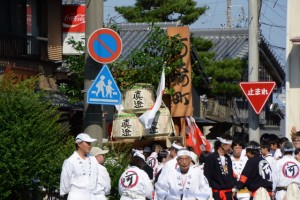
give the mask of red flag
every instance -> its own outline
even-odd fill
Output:
[[[186,145],[189,146],[193,147],[195,153],[200,156],[203,150],[204,151],[211,151],[211,146],[209,142],[208,142],[200,129],[197,125],[193,117],[185,117],[187,124],[187,129],[188,127],[186,141]]]

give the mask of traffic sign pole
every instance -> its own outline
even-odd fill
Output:
[[[105,130],[101,126],[104,122],[100,122],[106,119],[102,116],[103,110],[103,106],[95,105],[90,105],[86,103],[87,96],[87,92],[96,76],[99,72],[102,66],[103,65],[94,61],[86,51],[85,56],[84,81],[84,132],[88,133],[91,137],[99,139],[96,142],[97,145],[102,145],[102,139],[105,134]],[[86,0],[86,21],[85,40],[85,44],[87,44],[89,36],[97,29],[103,26],[103,0],[95,0],[97,1]]]

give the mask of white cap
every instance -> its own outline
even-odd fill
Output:
[[[81,133],[77,135],[75,141],[75,143],[84,142],[93,142],[97,140],[98,139],[91,138],[88,134],[84,133]]]
[[[191,157],[190,151],[189,151],[186,149],[181,149],[177,151],[177,157],[183,156],[187,156]]]
[[[221,143],[228,144],[232,145],[232,140],[228,140],[220,137],[217,137],[217,141],[218,139]]]
[[[108,150],[104,150],[98,147],[92,147],[90,153],[92,156],[102,155],[107,153],[110,151]]]

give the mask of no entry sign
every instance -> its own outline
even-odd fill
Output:
[[[93,32],[90,36],[88,40],[87,49],[89,53],[89,54],[95,61],[103,64],[107,64],[112,62],[116,60],[120,55],[122,51],[122,41],[120,37],[114,30],[106,28],[102,28]]]

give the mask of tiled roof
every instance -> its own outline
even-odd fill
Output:
[[[210,50],[216,53],[214,60],[221,60],[225,58],[235,58],[248,59],[248,29],[240,28],[233,28],[229,29],[221,28],[219,29],[190,29],[191,36],[196,37],[201,37],[207,39],[212,40],[213,46]],[[148,23],[137,23],[135,24],[124,24],[118,25],[123,44],[123,48],[122,53],[119,59],[122,60],[126,59],[135,49],[140,49],[147,40],[150,30],[151,25]],[[266,68],[278,86],[284,85],[285,76],[285,72],[264,38],[261,36],[260,49],[260,61]],[[165,28],[172,26],[176,26],[176,23],[158,23],[154,25],[157,25],[163,28]]]
[[[150,32],[151,24],[147,23],[131,23],[127,24],[119,24],[118,27],[120,31],[119,32],[120,35],[122,39],[123,48],[122,53],[119,58],[119,60],[123,60],[127,58],[134,50],[139,49],[140,49],[147,40]],[[164,28],[172,26],[176,26],[176,23],[155,23],[155,25]]]
[[[213,41],[213,47],[209,50],[216,53],[214,60],[221,60],[225,58],[235,58],[248,59],[249,46],[248,43],[248,29],[240,28],[234,28],[228,29],[223,28],[219,29],[192,29],[190,34],[194,37],[199,37]],[[262,35],[260,38],[259,50],[260,52],[260,62],[268,71],[271,75],[273,79],[280,88],[284,83],[285,77],[285,73],[280,63],[266,41]]]
[[[212,41],[214,45],[213,46],[210,50],[216,53],[215,60],[220,60],[226,58],[239,58],[243,59],[247,58],[248,54],[248,29],[192,29],[191,32],[191,36],[194,37],[199,37],[210,40]]]

